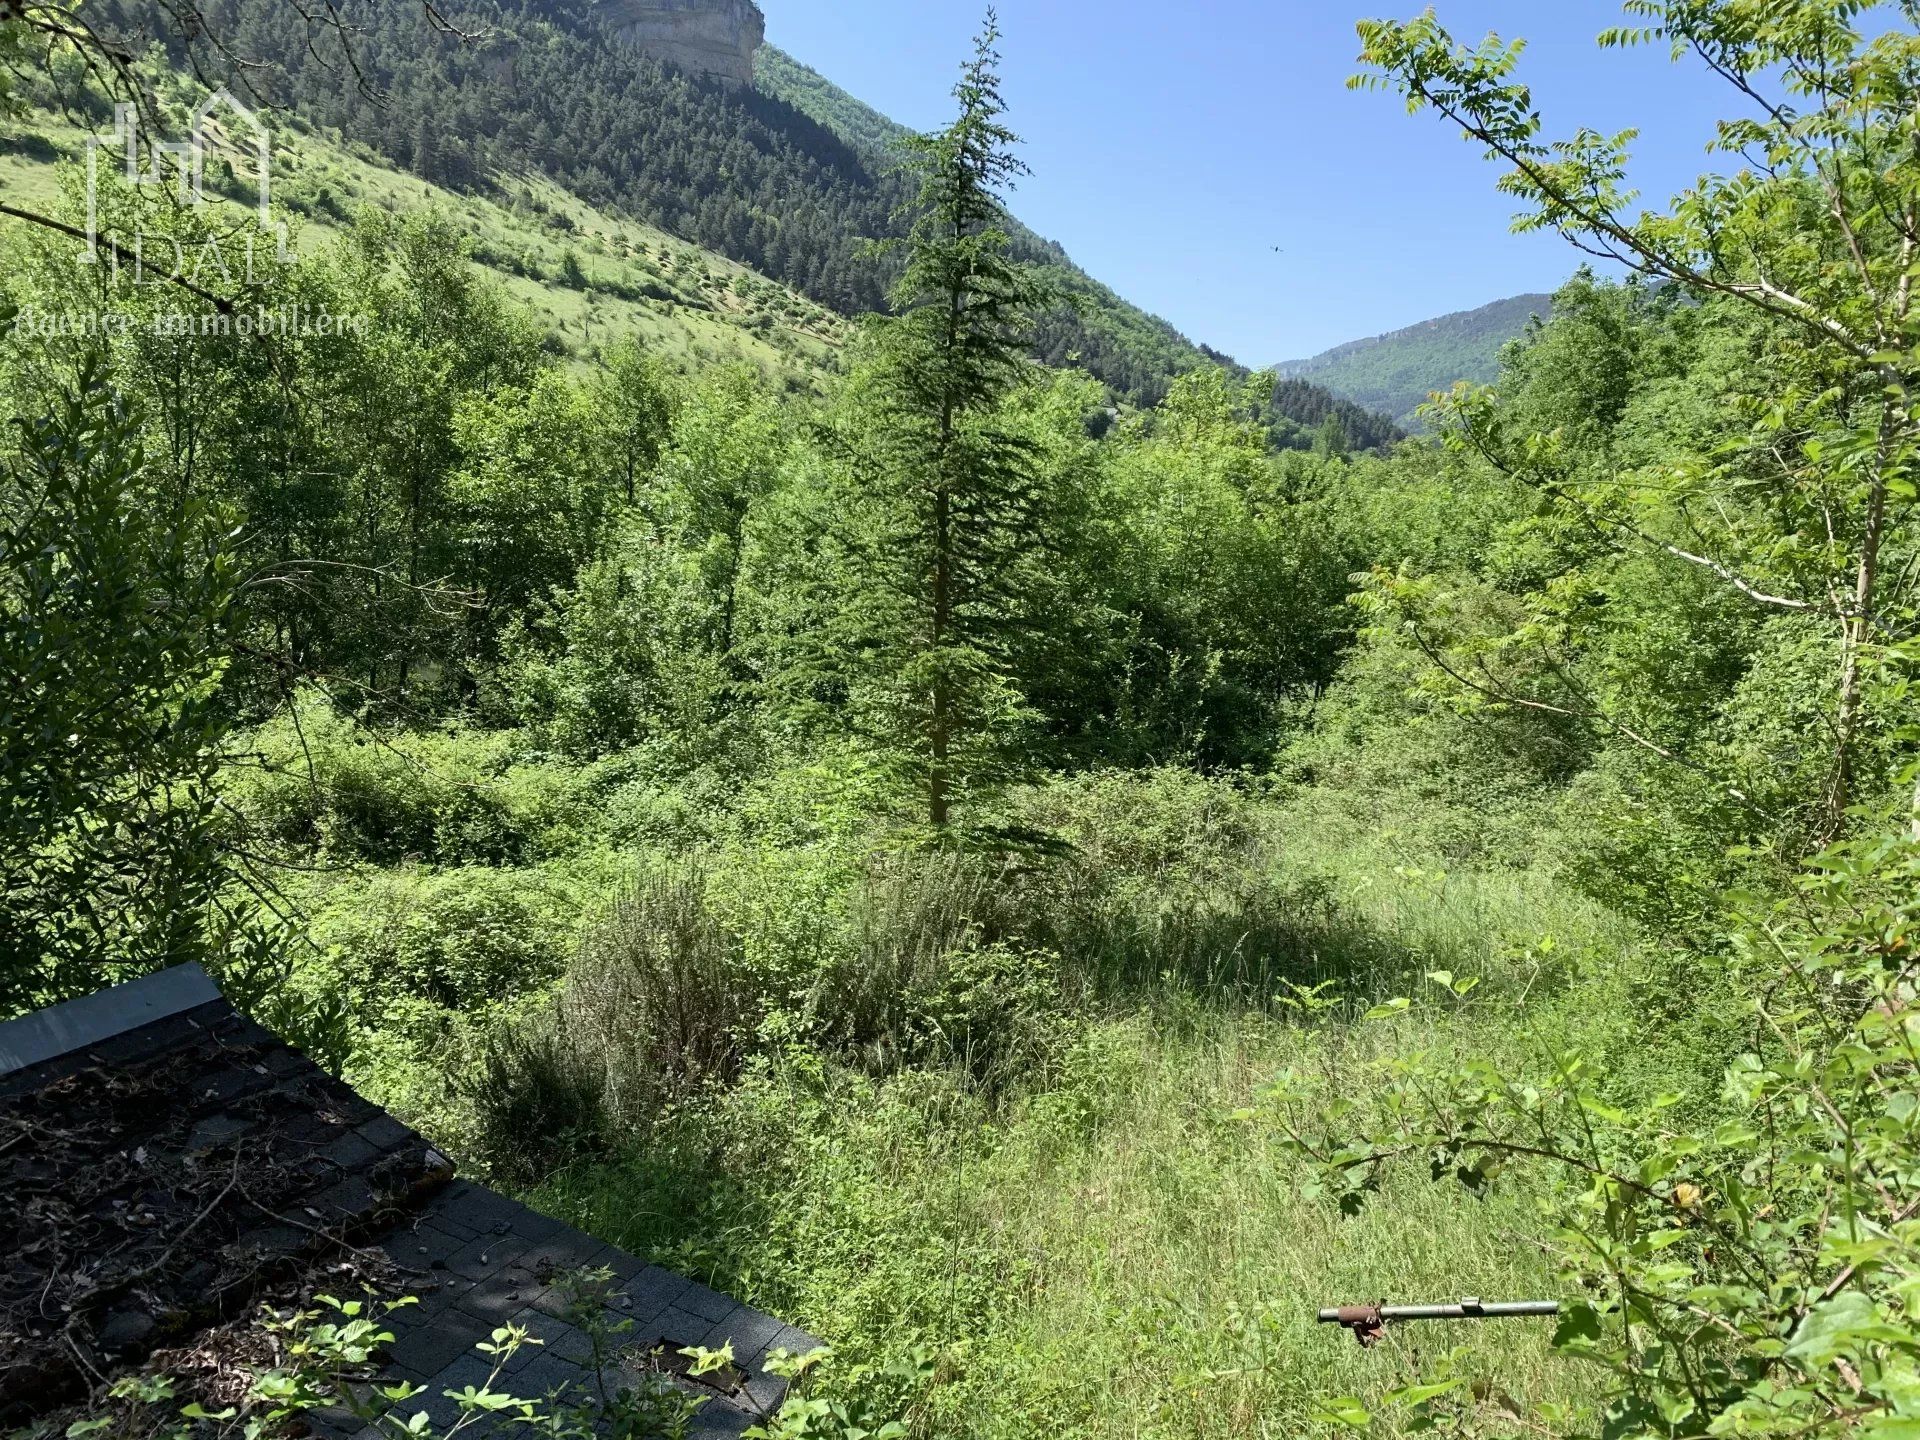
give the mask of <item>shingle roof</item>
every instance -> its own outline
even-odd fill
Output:
[[[630,1323],[620,1340],[634,1369],[648,1352],[731,1343],[739,1370],[720,1380],[673,1382],[706,1398],[694,1434],[735,1435],[782,1398],[783,1384],[763,1370],[770,1349],[804,1352],[818,1343],[802,1332],[464,1180],[453,1181],[453,1164],[422,1138],[231,1008],[196,967],[183,967],[0,1026],[0,1191],[10,1199],[0,1230],[0,1426],[32,1417],[85,1390],[89,1371],[109,1372],[244,1311],[264,1286],[320,1264],[349,1245],[384,1256],[398,1273],[392,1283],[422,1303],[393,1312],[389,1375],[429,1387],[413,1405],[442,1421],[452,1405],[440,1392],[482,1382],[488,1370],[473,1348],[502,1323],[524,1324],[543,1344],[520,1351],[509,1368],[513,1393],[532,1398],[585,1379],[586,1336],[564,1322],[554,1277],[582,1266],[611,1271],[613,1319]]]

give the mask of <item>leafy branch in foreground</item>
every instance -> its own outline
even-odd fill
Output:
[[[1361,1207],[1392,1165],[1425,1162],[1434,1178],[1482,1192],[1510,1169],[1546,1170],[1565,1278],[1584,1298],[1567,1309],[1554,1339],[1557,1350],[1605,1369],[1605,1416],[1556,1415],[1554,1432],[1629,1440],[1705,1435],[1906,1437],[1920,1427],[1920,953],[1920,842],[1891,825],[1884,837],[1834,847],[1811,864],[1795,897],[1752,913],[1732,940],[1743,989],[1754,995],[1752,1046],[1727,1069],[1721,1103],[1706,1121],[1671,1093],[1636,1115],[1608,1102],[1605,1076],[1581,1053],[1545,1053],[1524,1068],[1430,1052],[1397,1057],[1343,1078],[1339,1096],[1299,1072],[1280,1077],[1267,1096],[1288,1145],[1350,1213]],[[1462,1382],[1443,1376],[1419,1400],[1431,1419],[1474,1434],[1476,1403]],[[1332,1415],[1359,1429],[1371,1418],[1356,1400]],[[1383,1016],[1414,1009],[1405,998],[1381,1008]]]
[[[1531,89],[1516,79],[1524,44],[1490,37],[1475,48],[1458,44],[1431,12],[1407,23],[1368,21],[1359,27],[1369,71],[1351,83],[1397,89],[1414,110],[1433,108],[1509,169],[1498,186],[1521,202],[1516,230],[1555,230],[1581,251],[1629,267],[1698,301],[1742,309],[1766,336],[1766,380],[1737,402],[1746,431],[1706,454],[1672,456],[1646,473],[1583,474],[1568,435],[1498,436],[1472,397],[1451,408],[1452,437],[1540,491],[1557,508],[1613,545],[1702,571],[1760,608],[1816,615],[1837,634],[1824,838],[1835,838],[1863,789],[1860,767],[1873,671],[1884,648],[1913,634],[1915,617],[1889,579],[1908,554],[1920,429],[1913,387],[1920,326],[1913,312],[1913,273],[1920,246],[1920,36],[1905,30],[1869,37],[1853,0],[1796,0],[1760,7],[1737,0],[1632,0],[1625,9],[1642,24],[1608,31],[1603,46],[1663,43],[1677,60],[1692,56],[1731,89],[1740,114],[1719,123],[1711,147],[1740,163],[1733,176],[1706,176],[1663,211],[1642,210],[1628,180],[1632,131],[1548,140]]]
[[[0,1014],[90,991],[106,976],[208,958],[220,947],[218,897],[227,877],[219,834],[216,779],[230,722],[220,697],[243,580],[232,520],[218,504],[160,491],[144,457],[134,416],[112,398],[104,375],[93,365],[56,411],[22,426],[19,454],[0,473],[0,785],[0,877],[7,899],[0,917]]]

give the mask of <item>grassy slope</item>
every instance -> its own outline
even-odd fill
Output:
[[[1503,300],[1475,310],[1448,315],[1391,333],[1344,344],[1311,359],[1289,362],[1280,367],[1282,374],[1310,380],[1355,403],[1396,417],[1403,425],[1416,424],[1414,412],[1434,392],[1447,390],[1460,380],[1489,384],[1497,374],[1500,349],[1523,331],[1532,315],[1548,316],[1552,296],[1529,294]]]
[[[450,216],[472,241],[476,262],[525,305],[570,356],[582,360],[629,335],[686,369],[729,361],[745,362],[794,387],[814,386],[832,368],[850,327],[830,312],[753,271],[651,227],[603,212],[540,177],[503,179],[488,198],[455,194],[393,169],[363,147],[289,129],[276,137],[275,199],[291,212],[300,251],[311,254],[341,238],[352,214],[364,205],[396,213],[432,208]],[[0,150],[0,193],[21,206],[53,212],[61,202],[61,162],[80,155],[84,133],[51,117],[41,117]],[[585,289],[569,288],[557,278],[566,253],[574,254],[589,281]]]

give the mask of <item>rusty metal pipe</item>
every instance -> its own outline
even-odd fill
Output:
[[[1470,1299],[1450,1304],[1416,1305],[1385,1305],[1366,1307],[1323,1308],[1318,1315],[1318,1322],[1347,1324],[1362,1311],[1385,1322],[1424,1321],[1558,1315],[1560,1311],[1560,1301],[1485,1302]]]
[[[1319,1323],[1340,1325],[1350,1330],[1363,1348],[1370,1348],[1382,1338],[1387,1324],[1418,1321],[1491,1319],[1558,1315],[1561,1307],[1557,1301],[1485,1302],[1470,1297],[1454,1303],[1426,1305],[1393,1305],[1379,1304],[1324,1308],[1317,1313]]]

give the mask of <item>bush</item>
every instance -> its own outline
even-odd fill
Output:
[[[276,718],[251,737],[259,768],[235,775],[232,791],[241,816],[280,845],[333,858],[393,866],[409,862],[514,866],[573,846],[591,809],[573,768],[521,753],[522,738],[512,733],[440,731],[389,736],[340,715],[324,703],[302,701],[293,715]]]
[[[363,889],[357,887],[314,916],[314,938],[329,952],[329,963],[341,986],[377,1011],[396,1001],[417,997],[449,1009],[476,1008],[533,990],[560,977],[577,932],[580,897],[572,886],[556,883],[537,872],[470,868],[437,873],[405,872],[383,876]]]
[[[818,1042],[879,1072],[908,1064],[960,1065],[980,1080],[1004,1080],[1045,1060],[1065,1026],[1065,1010],[1055,955],[1020,938],[1016,877],[1003,866],[973,855],[904,856],[871,872],[853,898],[845,940],[823,966],[804,1001],[805,1028]]]
[[[549,1013],[493,1037],[473,1099],[481,1111],[484,1154],[496,1170],[524,1174],[556,1157],[561,1144],[609,1140],[647,1128],[673,1102],[733,1076],[752,1034],[757,995],[738,962],[738,946],[705,909],[705,879],[696,871],[666,872],[645,877],[622,895],[605,921],[589,933]]]

